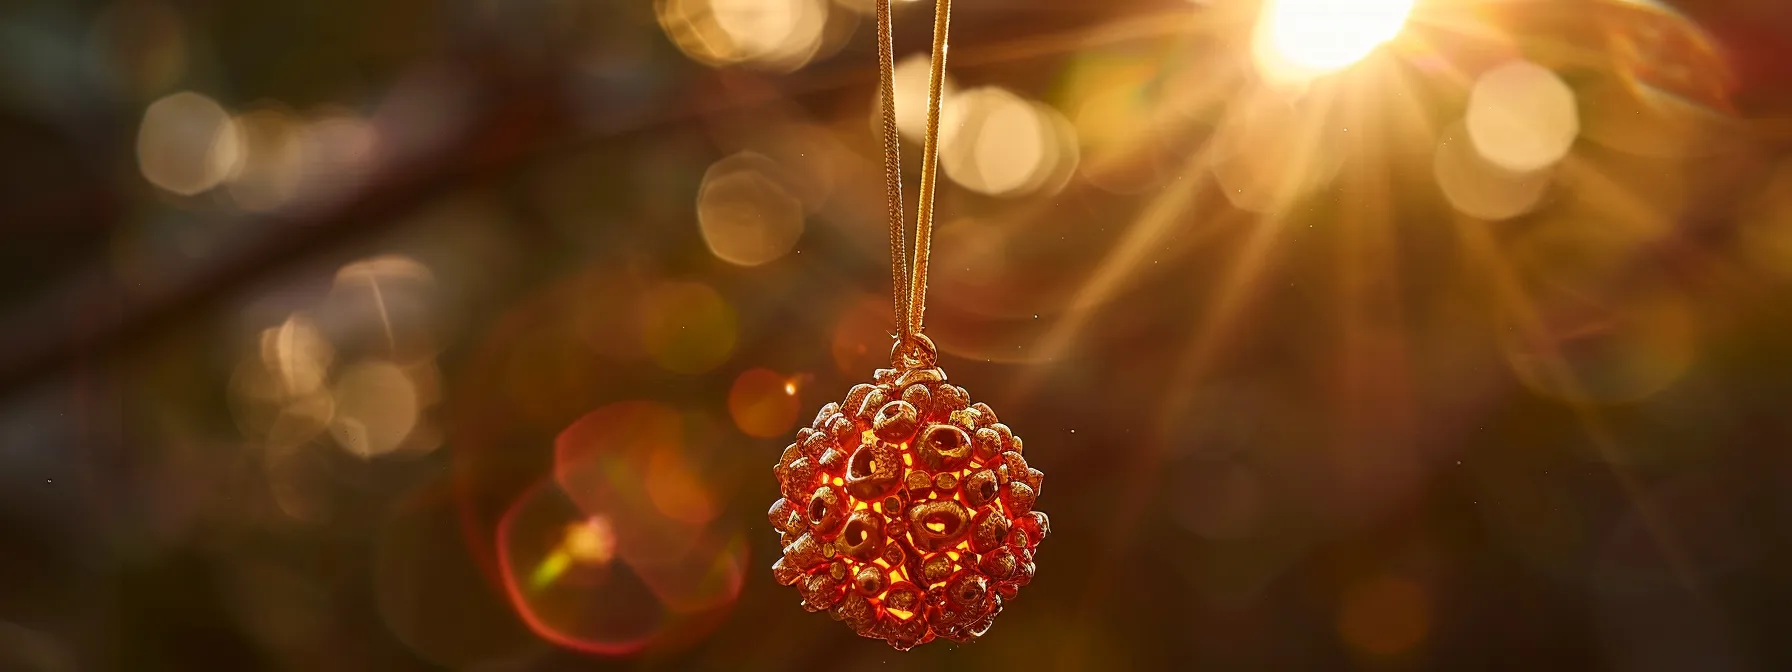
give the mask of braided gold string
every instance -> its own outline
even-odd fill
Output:
[[[929,103],[917,213],[913,262],[909,277],[910,297],[907,311],[908,321],[906,336],[917,337],[922,333],[937,172],[939,124],[942,104],[942,88],[947,55],[947,37],[949,28],[950,0],[937,0],[931,52],[931,70],[929,84]]]
[[[896,323],[899,330],[907,333],[907,292],[905,229],[903,209],[899,130],[896,122],[893,85],[893,31],[891,25],[890,0],[876,0],[877,44],[879,67],[879,87],[882,117],[883,144],[886,198],[892,265],[892,293]]]
[[[900,169],[900,142],[895,116],[893,81],[893,40],[890,13],[890,0],[876,0],[876,12],[887,209],[889,215],[894,309],[901,344],[916,342],[923,332],[926,289],[938,164],[939,133],[951,0],[937,0],[931,55],[928,109],[912,262],[904,241],[905,232]]]

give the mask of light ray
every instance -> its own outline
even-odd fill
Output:
[[[1254,227],[1211,298],[1200,322],[1205,325],[1186,349],[1174,375],[1168,379],[1162,409],[1172,410],[1186,405],[1193,391],[1193,382],[1205,375],[1225,341],[1236,333],[1237,318],[1246,308],[1273,251],[1284,221],[1278,218]],[[1131,483],[1121,485],[1117,490],[1125,494],[1114,502],[1109,528],[1110,534],[1095,564],[1099,569],[1087,583],[1083,595],[1081,613],[1097,613],[1119,573],[1115,571],[1131,548],[1130,539],[1135,536],[1152,490],[1144,485],[1157,475],[1164,447],[1162,436],[1167,433],[1161,426],[1153,439],[1142,441],[1129,458]],[[1158,417],[1165,421],[1175,421],[1175,413],[1160,413]],[[1077,652],[1066,650],[1065,660]],[[1075,645],[1067,640],[1066,649]]]
[[[1623,466],[1614,439],[1598,411],[1585,401],[1585,391],[1562,359],[1562,355],[1548,335],[1537,307],[1525,293],[1512,268],[1498,252],[1490,231],[1481,223],[1455,218],[1457,233],[1468,259],[1488,282],[1498,309],[1512,321],[1525,341],[1540,344],[1539,363],[1542,375],[1554,386],[1569,393],[1563,401],[1574,414],[1587,438],[1592,442],[1610,468],[1615,481],[1636,511],[1639,520],[1662,554],[1663,561],[1688,595],[1714,619],[1719,613],[1706,591],[1692,577],[1691,562],[1673,530],[1665,523],[1666,519],[1646,497],[1642,483]]]
[[[1039,340],[1034,348],[1041,362],[1052,362],[1064,356],[1074,345],[1082,330],[1107,302],[1125,288],[1143,259],[1159,247],[1167,235],[1196,204],[1199,189],[1191,188],[1165,189],[1126,230],[1121,239],[1107,254],[1068,302],[1068,309]],[[1023,396],[1037,383],[1043,367],[1032,367],[1018,377],[1011,393]],[[1184,164],[1183,174],[1197,174],[1206,163],[1206,153],[1201,151]],[[1204,238],[1218,227],[1209,227],[1200,232]]]

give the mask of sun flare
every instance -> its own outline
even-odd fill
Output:
[[[1344,68],[1364,58],[1380,45],[1394,38],[1404,28],[1414,0],[1266,0],[1258,20],[1253,47],[1257,68],[1269,79],[1285,81],[1307,79]]]

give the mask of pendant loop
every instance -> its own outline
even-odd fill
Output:
[[[931,368],[936,365],[938,353],[937,348],[931,339],[924,334],[917,334],[899,336],[892,348],[891,357],[892,367],[898,371],[905,371],[915,369]]]

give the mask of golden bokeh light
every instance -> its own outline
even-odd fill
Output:
[[[325,387],[334,357],[333,348],[309,317],[296,312],[280,325],[263,330],[258,337],[255,351],[242,359],[233,373],[228,388],[232,413],[244,435],[269,452],[271,460],[276,452],[295,449],[324,433],[335,415],[335,401]]]
[[[1529,61],[1515,60],[1489,70],[1478,78],[1471,91],[1465,121],[1468,134],[1478,152],[1489,161],[1505,169],[1518,172],[1534,171],[1557,163],[1568,151],[1581,130],[1574,92],[1553,71]]]
[[[926,132],[931,71],[931,58],[926,54],[915,54],[900,60],[894,64],[892,83],[895,99],[895,116],[900,136],[906,139],[918,142],[924,139]],[[951,77],[946,75],[942,81],[940,124],[942,132],[957,125],[956,86]],[[871,122],[874,130],[881,129],[881,93],[871,108]]]
[[[787,190],[774,175],[784,173],[775,162],[758,153],[744,152],[717,161],[706,171],[697,196],[697,217],[702,235],[709,248],[719,259],[743,266],[758,266],[783,257],[794,247],[804,230],[804,203]]]
[[[828,10],[828,6],[819,0],[710,0],[710,6],[718,26],[733,42],[742,60],[757,60],[793,68],[805,63],[819,45]]]
[[[728,408],[735,424],[745,434],[758,438],[778,438],[790,431],[800,412],[800,400],[796,397],[797,387],[793,379],[764,368],[755,368],[743,372],[735,379],[728,397]]]
[[[1081,163],[1080,139],[1075,126],[1065,115],[1056,108],[1043,102],[1034,101],[1033,105],[1038,118],[1045,124],[1046,142],[1045,147],[1048,152],[1048,162],[1035,175],[1035,180],[1029,187],[1033,193],[1048,194],[1056,193],[1064,188],[1072,176],[1076,174]]]
[[[434,276],[427,266],[412,258],[404,255],[381,255],[360,260],[346,264],[336,272],[334,283],[338,288],[345,287],[377,285],[382,280],[409,280],[433,284]]]
[[[229,113],[215,101],[198,93],[187,91],[166,96],[149,105],[140,124],[136,147],[139,169],[145,180],[162,189],[181,196],[196,195],[215,187],[229,177],[239,162],[242,144],[238,127]]]
[[[736,167],[754,169],[773,179],[784,192],[801,201],[806,213],[814,214],[829,202],[842,175],[845,163],[858,160],[857,155],[844,146],[832,130],[811,123],[792,122],[767,125],[755,124],[727,134],[731,145],[738,145],[742,150],[724,161],[741,161]],[[741,160],[755,155],[766,160]]]
[[[303,166],[299,179],[303,197],[310,200],[331,198],[350,191],[358,186],[361,178],[373,167],[379,142],[378,133],[371,122],[351,110],[332,106],[309,112],[301,134]]]
[[[261,333],[260,350],[263,365],[273,374],[285,397],[297,397],[309,394],[321,388],[325,382],[334,356],[334,349],[309,316],[302,313],[294,313],[280,326],[267,329]]]
[[[418,423],[421,412],[418,387],[405,370],[390,362],[370,361],[349,366],[339,375],[333,390],[336,412],[331,424],[331,434],[343,450],[358,457],[369,458],[387,454],[399,449]]]
[[[265,435],[265,447],[271,452],[287,448],[296,448],[306,444],[323,433],[335,418],[335,397],[321,391],[289,399],[279,404]]]
[[[370,353],[408,365],[429,362],[438,353],[440,338],[435,298],[435,277],[429,267],[408,256],[392,254],[367,258],[346,264],[336,273],[328,299],[318,314],[321,322],[327,317],[340,348]]]
[[[232,201],[241,209],[257,212],[273,210],[285,204],[296,195],[304,168],[305,156],[301,120],[280,107],[267,107],[240,115],[235,119],[243,141],[241,169],[230,178],[227,188]]]
[[[1443,195],[1458,212],[1484,220],[1503,220],[1530,212],[1542,198],[1551,183],[1552,171],[1547,167],[1527,172],[1514,172],[1496,165],[1485,159],[1474,149],[1463,124],[1459,121],[1441,133],[1433,157],[1433,174]]]
[[[663,368],[677,373],[696,374],[712,369],[728,359],[736,344],[738,323],[735,311],[714,289],[702,282],[664,282],[649,290],[640,302],[642,342],[652,359]]]
[[[834,4],[838,6],[859,14],[871,14],[875,8],[875,4],[873,0],[832,0]],[[893,0],[893,5],[899,5],[917,2],[920,0]]]
[[[1411,579],[1398,576],[1380,576],[1356,582],[1344,592],[1338,616],[1338,626],[1341,637],[1355,651],[1376,656],[1390,656],[1408,652],[1423,642],[1431,628],[1431,604],[1424,587]]]
[[[984,87],[966,91],[955,96],[956,123],[942,129],[940,162],[948,178],[970,190],[989,195],[1011,195],[1032,192],[1048,185],[1055,189],[1074,169],[1076,158],[1074,131],[1062,117],[1045,105],[1028,101],[1000,88]]]
[[[727,64],[735,60],[731,45],[726,35],[717,25],[708,11],[708,4],[702,0],[655,0],[655,11],[662,30],[673,43],[690,58],[707,65],[715,66]]]
[[[1379,46],[1397,36],[1405,25],[1414,0],[1267,0],[1261,10],[1253,37],[1252,52],[1258,70],[1266,80],[1274,82],[1298,82],[1344,68],[1366,57]]]
[[[655,7],[660,25],[670,39],[688,56],[702,63],[713,66],[740,64],[773,71],[792,71],[808,63],[821,47],[831,8],[824,0],[657,0]]]

